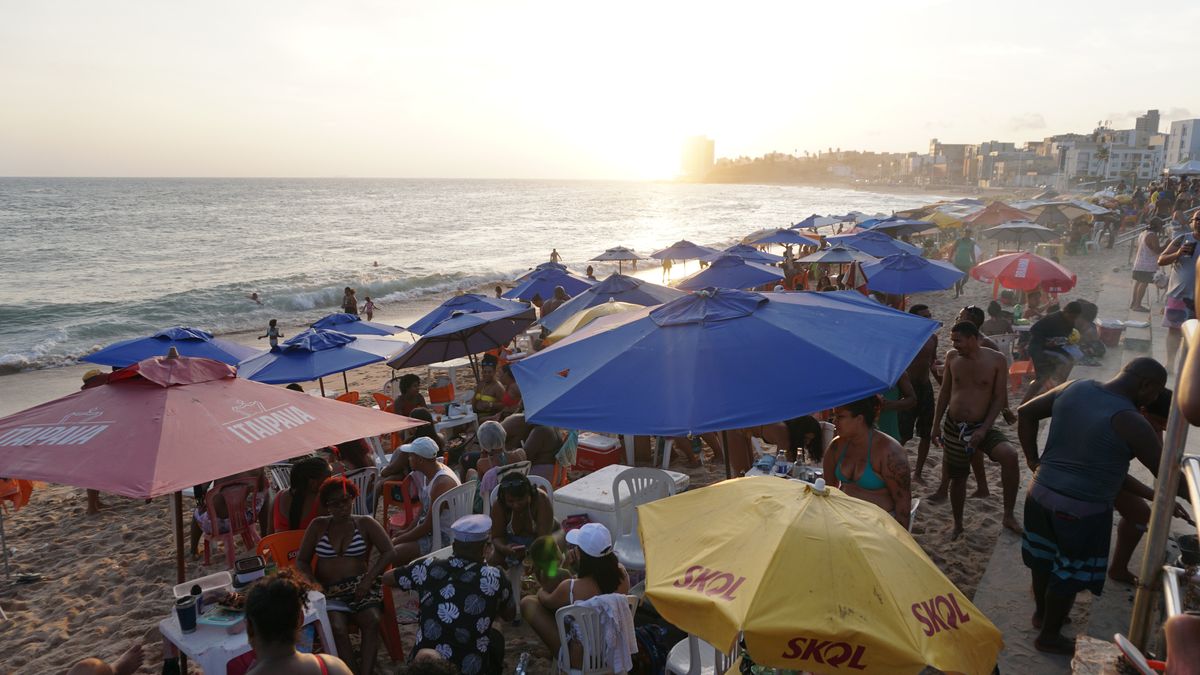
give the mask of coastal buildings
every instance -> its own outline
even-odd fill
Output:
[[[683,148],[681,162],[681,172],[684,180],[704,181],[714,166],[715,152],[715,141],[703,136],[696,136],[686,139]]]
[[[1165,156],[1165,166],[1172,167],[1194,159],[1200,159],[1200,119],[1191,119],[1172,122],[1170,129]]]

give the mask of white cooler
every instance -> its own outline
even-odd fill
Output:
[[[613,481],[623,471],[632,467],[617,464],[605,467],[555,490],[553,496],[555,519],[561,522],[566,517],[579,514],[586,514],[592,522],[602,523],[613,533],[617,532],[614,500],[612,495]],[[675,482],[677,494],[687,489],[690,479],[688,475],[679,472],[665,471]]]

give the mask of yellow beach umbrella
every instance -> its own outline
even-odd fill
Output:
[[[601,317],[645,308],[637,304],[611,300],[580,311],[570,317],[544,339],[544,344],[548,345],[556,342],[579,330],[591,322]]]
[[[903,528],[880,508],[836,490],[767,476],[730,480],[638,507],[639,528],[647,562],[646,592],[655,607],[670,623],[726,650],[741,631],[750,656],[760,665],[825,673],[836,672],[911,675],[929,664],[948,673],[990,674],[1003,644],[1000,631],[947,579]]]

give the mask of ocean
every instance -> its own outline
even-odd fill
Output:
[[[583,271],[588,259],[613,246],[625,244],[645,255],[684,237],[700,244],[727,246],[751,231],[794,223],[812,213],[889,212],[934,201],[931,195],[902,195],[816,187],[682,184],[659,182],[358,179],[82,179],[0,178],[0,374],[71,365],[81,356],[113,341],[144,335],[172,325],[189,325],[220,334],[260,331],[272,317],[284,327],[302,326],[338,308],[344,286],[356,287],[359,300],[374,297],[382,315],[401,315],[406,307],[439,301],[454,291],[512,279],[558,250],[568,266]],[[600,277],[616,267],[596,265]],[[246,297],[257,292],[261,306]]]

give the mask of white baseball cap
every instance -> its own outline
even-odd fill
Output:
[[[613,544],[610,532],[604,525],[597,523],[588,523],[576,529],[567,532],[565,538],[568,543],[577,546],[585,553],[592,557],[601,557],[611,553]]]
[[[431,438],[423,436],[415,439],[410,443],[401,445],[400,450],[403,452],[413,454],[426,459],[433,459],[437,457],[439,453],[439,449],[437,443]]]

